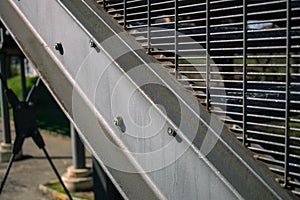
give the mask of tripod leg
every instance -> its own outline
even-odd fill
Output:
[[[17,155],[20,151],[22,148],[22,146],[24,142],[25,138],[20,134],[16,134],[15,143],[14,141],[13,149],[12,151],[14,155]]]
[[[1,183],[0,190],[0,196],[1,194],[3,189],[7,178],[9,174],[11,168],[16,155],[17,154],[12,154],[10,159],[9,162],[5,175]]]
[[[64,189],[69,199],[70,200],[72,200],[72,197],[65,185],[62,180],[55,166],[50,157],[48,153],[44,147],[42,147],[42,149],[51,166],[54,172],[59,180],[60,183]]]
[[[31,136],[34,141],[39,148],[42,149],[45,147],[45,144],[43,139],[39,131],[37,129],[34,131],[33,132]]]

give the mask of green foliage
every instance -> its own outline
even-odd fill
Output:
[[[39,87],[39,97],[37,107],[37,121],[39,128],[47,130],[57,134],[68,135],[70,134],[70,131],[69,122],[65,115],[60,108],[52,96],[48,91],[44,84],[40,84]]]
[[[13,77],[8,79],[8,87],[12,89],[17,95],[20,100],[22,97],[22,95],[21,80],[20,76],[15,76]],[[37,79],[37,77],[29,77],[27,78],[26,79],[26,87],[27,93],[29,92],[31,88],[35,83]]]
[[[39,95],[38,96],[38,101],[36,109],[37,111],[36,116],[37,114],[37,123],[39,128],[55,133],[65,135],[69,135],[70,130],[69,126],[69,122],[68,120],[54,99],[48,91],[44,84],[41,82],[38,88]],[[21,82],[20,76],[16,76],[8,79],[8,87],[12,89],[17,95],[20,100],[22,96]],[[28,93],[37,80],[37,77],[26,77],[26,88]]]
[[[55,182],[50,182],[45,184],[45,186],[62,194],[66,194],[63,188],[59,182],[57,181]],[[74,197],[75,197],[82,200],[92,200],[93,198],[91,194],[85,193],[77,194],[73,192],[71,192],[71,196]]]

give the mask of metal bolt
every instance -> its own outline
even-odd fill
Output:
[[[171,128],[170,127],[167,129],[167,133],[171,136],[176,136],[177,133]]]
[[[55,49],[58,50],[61,48],[62,44],[60,43],[56,43],[55,45]]]
[[[97,47],[96,43],[92,40],[90,40],[89,43],[91,48],[96,48]]]
[[[114,119],[114,124],[115,126],[119,126],[119,119],[117,118]]]
[[[114,118],[114,122],[113,122],[115,126],[117,126],[121,131],[122,132],[124,133],[126,131],[126,127],[122,117],[120,116],[116,116],[118,117]]]
[[[62,56],[64,52],[63,48],[62,43],[58,42],[60,43],[56,43],[54,47],[58,52],[59,50],[59,52]]]

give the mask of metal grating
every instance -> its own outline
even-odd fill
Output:
[[[171,73],[188,88],[192,90],[202,104],[206,106],[209,111],[218,114],[242,143],[254,152],[257,159],[265,162],[274,173],[278,176],[278,180],[282,186],[292,190],[294,194],[300,195],[300,72],[300,0],[249,0],[243,1],[225,0],[105,0],[96,1],[142,44],[148,51],[153,56],[169,69]]]

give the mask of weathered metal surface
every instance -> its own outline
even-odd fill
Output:
[[[124,198],[139,199],[219,199],[252,199],[256,198],[273,199],[283,199],[292,198],[291,194],[280,188],[265,168],[259,166],[248,151],[243,149],[224,128],[218,119],[204,110],[190,92],[182,87],[164,68],[146,55],[143,49],[106,14],[92,1],[46,0],[19,1],[13,0],[1,0],[0,5],[0,16],[2,21],[6,25],[25,54],[35,65],[39,73],[58,102],[78,130],[82,138]],[[122,119],[122,126],[116,126],[115,118]],[[168,134],[171,127],[177,134]],[[60,48],[55,44],[61,44]]]

